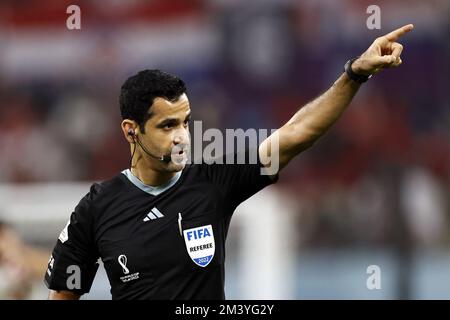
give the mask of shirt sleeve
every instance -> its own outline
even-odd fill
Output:
[[[220,163],[204,164],[207,176],[219,189],[224,197],[226,202],[230,204],[232,209],[235,209],[238,205],[270,184],[275,183],[278,179],[278,174],[272,177],[263,174],[261,170],[264,166],[259,159],[259,154],[257,150],[246,150],[245,152],[229,154],[222,157]],[[239,164],[243,162],[245,164]]]
[[[50,258],[44,280],[46,286],[50,289],[59,291],[64,290],[71,291],[80,295],[89,292],[96,273],[98,268],[98,259],[99,255],[94,242],[93,227],[93,210],[92,199],[94,191],[94,185],[90,191],[79,203],[71,215],[69,221],[66,226],[62,231],[58,239]]]

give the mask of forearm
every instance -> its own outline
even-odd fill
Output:
[[[60,291],[50,290],[49,293],[48,300],[79,300],[80,298],[80,296],[70,291]]]
[[[358,90],[361,85],[350,79],[344,72],[327,91],[301,108],[285,125],[286,131],[290,133],[290,140],[297,142],[291,144],[294,148],[298,148],[301,151],[312,144],[320,137],[332,126],[347,107]]]

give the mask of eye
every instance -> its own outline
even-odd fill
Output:
[[[173,128],[176,124],[172,122],[168,122],[160,127],[164,130],[169,130],[173,129]]]

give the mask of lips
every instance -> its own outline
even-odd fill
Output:
[[[174,156],[179,156],[186,155],[188,150],[187,149],[183,149],[181,150],[172,150],[172,151],[171,155]]]
[[[186,144],[182,146],[178,145],[172,149],[171,158],[172,162],[176,163],[177,164],[183,164],[187,162],[188,149]]]

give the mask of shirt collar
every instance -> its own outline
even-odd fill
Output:
[[[173,176],[170,180],[163,184],[158,186],[154,186],[146,185],[133,174],[130,169],[127,169],[122,171],[122,175],[123,173],[129,180],[132,183],[141,190],[154,196],[156,196],[172,187],[179,179],[181,176],[181,171],[177,172],[174,177]]]

